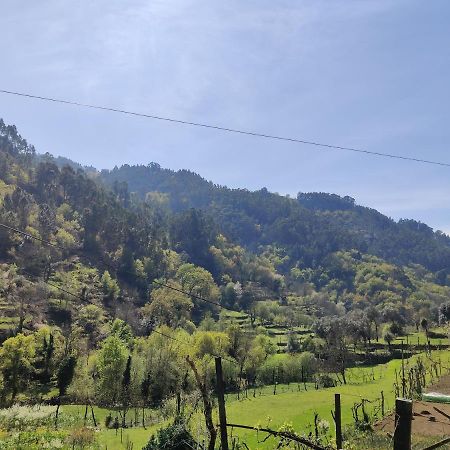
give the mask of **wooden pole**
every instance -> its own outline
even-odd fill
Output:
[[[222,369],[222,362],[220,357],[216,357],[215,360],[217,391],[219,410],[219,417],[221,440],[221,450],[229,450],[228,444],[227,427],[226,414],[224,392],[224,385]]]
[[[412,414],[412,401],[404,399],[397,398],[396,401],[395,427],[394,434],[394,450],[411,450],[411,436]]]
[[[401,342],[401,358],[402,364],[401,362],[402,370],[402,397],[405,398],[406,396],[406,388],[405,369],[404,360],[403,343],[403,339]]]
[[[341,402],[340,395],[339,393],[335,393],[335,415],[334,420],[335,418],[336,436],[336,445],[338,450],[342,450],[342,438],[341,417]]]

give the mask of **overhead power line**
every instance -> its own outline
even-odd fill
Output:
[[[90,104],[77,101],[72,101],[50,97],[39,96],[37,95],[0,89],[0,93],[49,102],[100,110],[145,118],[179,124],[209,129],[236,134],[244,135],[274,140],[308,145],[333,150],[346,151],[375,156],[441,166],[450,167],[450,163],[413,157],[381,152],[371,151],[363,149],[343,146],[302,139],[250,131],[227,127],[198,122],[183,120],[171,117],[166,117],[153,114],[149,114],[116,108],[99,105]]]

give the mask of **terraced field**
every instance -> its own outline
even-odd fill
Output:
[[[7,334],[14,331],[19,323],[19,318],[14,314],[17,314],[17,309],[14,305],[3,300],[4,301],[0,301],[0,332]]]

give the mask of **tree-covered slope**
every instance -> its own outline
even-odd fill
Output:
[[[408,350],[399,352],[396,340],[412,332],[409,351],[441,344],[443,328],[433,328],[450,321],[449,238],[416,221],[395,222],[373,210],[356,205],[352,198],[319,193],[301,194],[295,200],[262,190],[254,192],[217,186],[188,171],[172,172],[153,164],[148,167],[131,167],[101,172],[49,154],[39,155],[16,130],[0,121],[0,403],[7,426],[1,434],[11,449],[23,442],[24,421],[16,421],[17,404],[48,403],[58,405],[46,422],[26,422],[28,440],[42,444],[43,429],[48,441],[56,433],[73,447],[74,435],[82,436],[78,427],[70,434],[63,418],[71,403],[84,404],[85,420],[89,404],[95,427],[112,433],[130,422],[130,432],[137,432],[136,413],[142,411],[142,426],[153,424],[156,416],[165,421],[172,413],[190,410],[214,388],[214,357],[222,356],[228,393],[245,389],[293,382],[318,388],[346,382],[350,365],[373,364],[408,355]],[[94,406],[105,407],[105,415],[95,424]],[[89,429],[89,440],[83,436],[83,445],[95,445],[95,435]]]
[[[25,232],[34,239],[0,227],[0,319],[0,329],[19,331],[25,326],[35,327],[42,323],[75,328],[90,336],[91,346],[102,336],[103,326],[117,316],[127,321],[138,334],[160,324],[191,330],[210,315],[217,318],[221,308],[213,303],[288,326],[308,324],[319,318],[374,308],[378,316],[404,323],[416,320],[417,312],[436,321],[438,307],[450,297],[448,237],[414,221],[394,222],[376,211],[356,205],[353,199],[324,194],[300,194],[296,200],[262,190],[254,192],[217,186],[188,171],[172,172],[156,165],[131,167],[99,172],[47,155],[39,156],[14,127],[0,122],[0,223]]]
[[[299,193],[296,200],[268,192],[265,188],[252,192],[245,189],[231,189],[208,182],[197,174],[186,170],[174,171],[162,168],[153,163],[146,166],[123,166],[110,171],[102,170],[100,176],[103,181],[117,191],[127,189],[152,203],[157,193],[165,194],[158,199],[172,211],[179,212],[191,208],[197,208],[207,211],[216,221],[225,234],[242,245],[255,249],[262,245],[274,245],[282,247],[291,260],[291,265],[317,266],[330,252],[355,248],[363,252],[367,252],[401,265],[420,264],[434,272],[443,271],[439,276],[445,278],[450,270],[450,238],[441,232],[435,232],[425,224],[412,220],[401,220],[397,222],[372,209],[357,205],[352,197],[340,197],[334,194],[316,193]]]

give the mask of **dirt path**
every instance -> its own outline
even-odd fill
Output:
[[[447,404],[416,401],[413,404],[412,434],[420,436],[430,436],[443,437],[450,436],[450,420],[444,414],[450,415],[450,405]],[[394,414],[392,413],[379,422],[377,422],[374,426],[376,430],[388,433],[393,434],[394,430]],[[438,412],[435,408],[436,408],[443,412]]]

